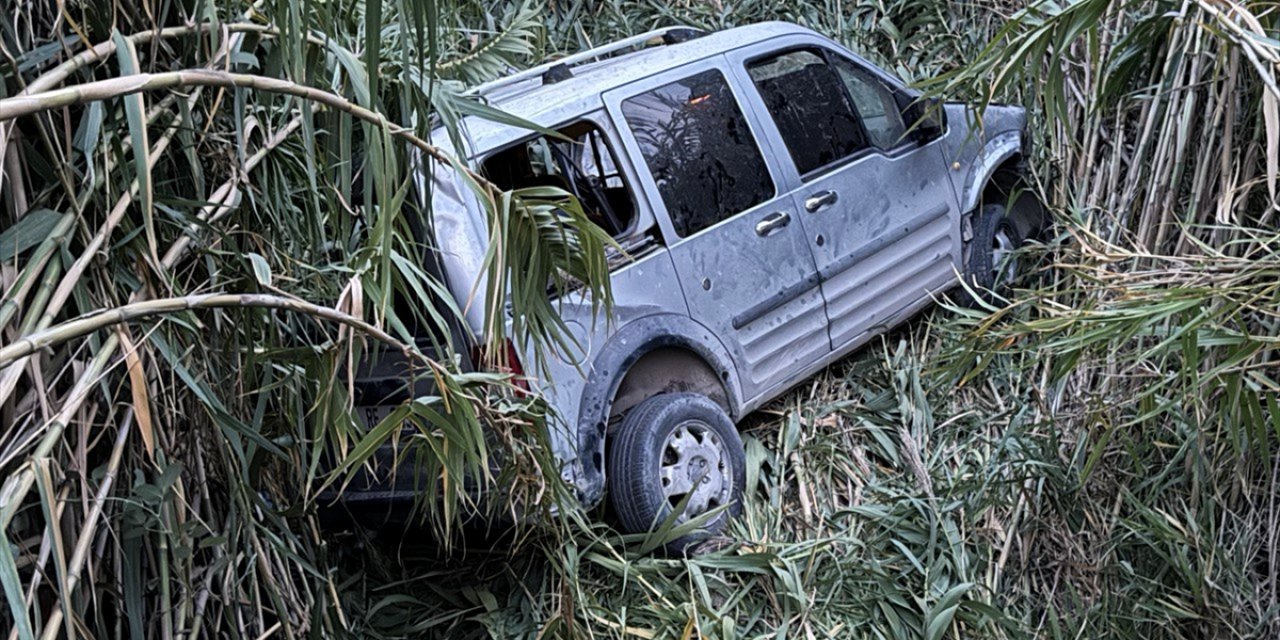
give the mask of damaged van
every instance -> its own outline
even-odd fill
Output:
[[[583,295],[565,295],[556,304],[581,348],[550,355],[546,376],[529,376],[554,412],[550,436],[563,476],[588,508],[608,499],[619,527],[628,532],[646,532],[680,508],[678,522],[716,511],[703,528],[669,545],[677,550],[715,533],[738,511],[745,484],[744,446],[735,425],[742,417],[926,307],[964,278],[973,293],[994,289],[1017,274],[1016,248],[1045,225],[1044,208],[1019,188],[1028,142],[1023,108],[994,105],[975,115],[966,106],[925,99],[891,75],[822,35],[790,23],[764,23],[709,34],[686,28],[663,29],[586,51],[478,87],[471,97],[558,134],[554,136],[472,116],[461,121],[465,147],[452,152],[504,190],[547,185],[574,194],[590,217],[624,249],[611,260],[612,317],[603,322]],[[444,166],[432,176],[432,219],[441,275],[458,301],[474,298],[487,248],[486,214],[473,194]],[[360,414],[375,422],[408,396],[390,361],[365,367],[355,381]],[[413,486],[374,483],[349,487],[345,501],[413,499]],[[468,308],[465,331],[483,343],[484,304]],[[509,346],[515,366],[533,356],[521,345]]]

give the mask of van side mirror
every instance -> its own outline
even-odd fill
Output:
[[[934,97],[916,97],[907,103],[902,111],[904,123],[918,142],[922,144],[938,139],[945,134],[947,127],[945,104],[941,99]]]

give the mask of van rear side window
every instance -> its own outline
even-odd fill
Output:
[[[722,74],[713,70],[702,72],[625,100],[622,105],[623,116],[633,133],[660,193],[677,234],[684,238],[774,197],[775,188],[760,150],[734,95]]]
[[[580,122],[558,131],[569,141],[543,136],[535,137],[495,153],[482,163],[483,174],[502,189],[509,190],[533,187],[556,187],[576,196],[593,222],[615,237],[625,235],[633,226],[636,218],[634,201],[621,174],[617,160],[603,133],[591,122]]]

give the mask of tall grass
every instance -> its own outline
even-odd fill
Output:
[[[0,493],[0,578],[13,637],[334,635],[351,626],[336,602],[339,581],[315,517],[319,489],[344,483],[346,473],[326,474],[334,459],[342,473],[360,466],[388,428],[366,430],[352,419],[346,378],[368,350],[399,350],[433,389],[384,424],[414,420],[417,461],[445,500],[428,503],[430,522],[447,533],[468,501],[462,480],[496,482],[486,462],[497,442],[482,425],[508,425],[506,444],[537,448],[538,404],[510,395],[505,377],[461,372],[446,317],[463,304],[400,304],[442,299],[419,228],[428,223],[413,179],[416,166],[455,165],[488,208],[503,249],[487,265],[495,290],[546,292],[547,283],[583,282],[607,301],[602,234],[575,207],[500,192],[429,139],[431,113],[461,109],[448,86],[488,76],[528,52],[531,7],[516,6],[474,41],[442,28],[439,5],[426,0],[389,3],[12,3],[5,6],[5,95],[0,100],[0,139],[4,140],[3,286],[0,358],[0,466],[6,475]],[[546,303],[517,305],[514,340],[563,341],[562,324]],[[501,308],[497,293],[475,303]]]
[[[1069,3],[686,0],[521,3],[400,1],[388,2],[165,3],[6,7],[3,103],[32,114],[5,122],[0,336],[0,413],[3,417],[0,574],[12,636],[695,637],[1274,637],[1280,630],[1277,608],[1276,483],[1279,455],[1276,197],[1278,26],[1274,8],[1260,3],[1077,0]],[[317,526],[313,491],[322,484],[322,449],[359,464],[378,440],[349,419],[341,371],[374,340],[415,353],[411,330],[440,322],[411,300],[433,299],[439,284],[420,269],[410,177],[415,148],[428,153],[427,114],[468,108],[443,91],[543,57],[675,21],[717,29],[770,18],[801,22],[841,40],[902,76],[954,97],[1027,103],[1037,138],[1032,184],[1056,212],[1055,236],[1027,253],[1040,267],[1003,303],[978,312],[939,308],[746,420],[749,489],[744,517],[692,559],[647,556],[655,541],[616,535],[598,515],[562,508],[539,529],[459,541],[442,532],[466,501],[456,482],[496,444],[478,428],[483,419],[529,464],[502,482],[536,494],[555,479],[539,469],[538,408],[505,393],[499,377],[457,374],[448,358],[422,362],[443,395],[414,403],[426,468],[456,488],[434,528],[336,534]],[[565,269],[597,282],[599,246],[586,228],[581,260],[548,264],[561,235],[542,203],[496,197],[489,215],[515,261],[490,266],[515,289],[544,286],[550,273],[525,274],[523,264]],[[167,91],[135,93],[120,76],[207,68],[261,79],[176,84]],[[555,318],[525,307],[527,334],[555,342]],[[95,87],[106,100],[47,93],[63,86]]]
[[[966,68],[942,79],[952,86],[983,82],[994,95],[1015,91],[1041,109],[1046,153],[1041,162],[1046,194],[1060,206],[1062,236],[1041,278],[1019,293],[1015,302],[988,317],[968,317],[955,324],[963,333],[945,350],[953,376],[965,386],[984,385],[1029,408],[1056,431],[1046,477],[1029,484],[1016,512],[1020,524],[1010,546],[1009,607],[1021,609],[1040,634],[1182,637],[1272,637],[1279,631],[1274,528],[1279,427],[1275,260],[1280,249],[1274,223],[1280,135],[1280,52],[1274,8],[1263,4],[1085,2],[1035,6],[1015,15],[1003,33]]]

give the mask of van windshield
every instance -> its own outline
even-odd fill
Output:
[[[576,196],[593,222],[617,238],[632,229],[635,218],[635,205],[619,169],[617,159],[601,130],[590,122],[581,122],[558,131],[569,140],[541,136],[523,141],[493,154],[482,163],[483,174],[499,187],[508,190],[541,186],[557,187]]]

